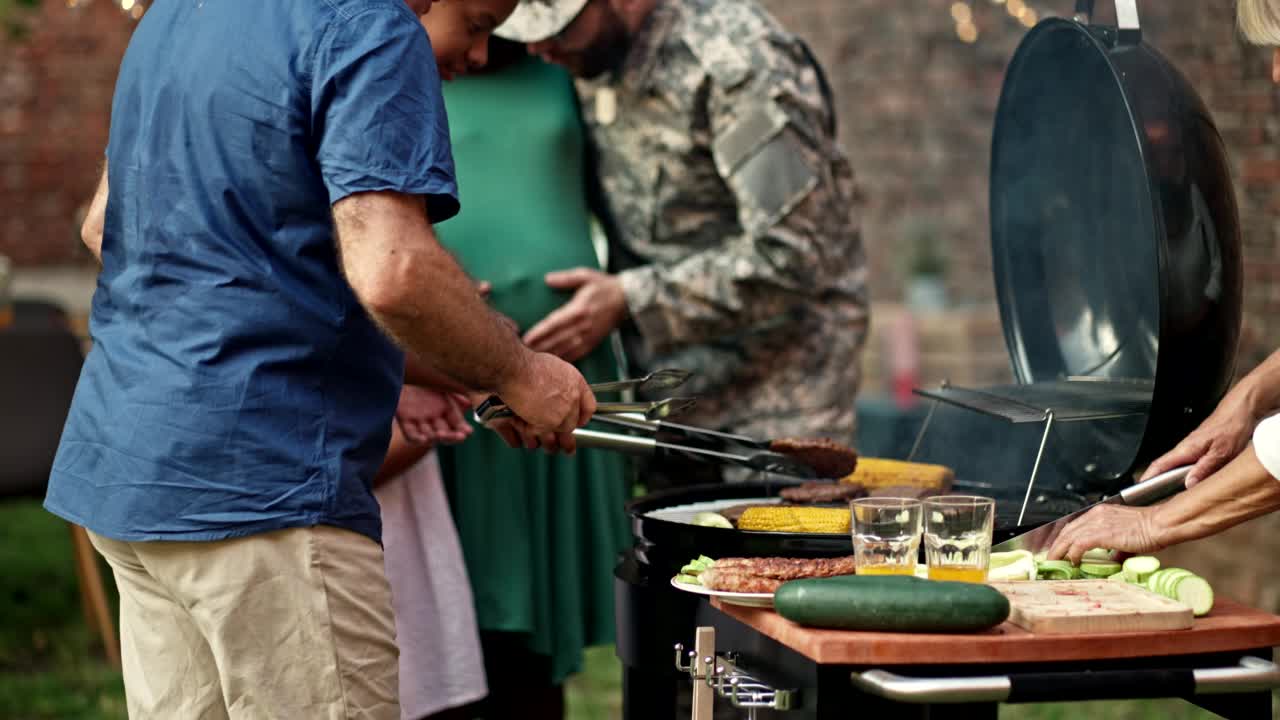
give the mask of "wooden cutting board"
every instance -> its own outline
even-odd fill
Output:
[[[1118,632],[1094,634],[1036,634],[1007,622],[989,631],[967,634],[891,633],[805,628],[781,617],[773,609],[730,605],[716,597],[710,603],[730,618],[820,664],[871,667],[920,665],[922,658],[946,658],[938,664],[1003,664],[1029,662],[1066,662],[1180,656],[1280,647],[1280,616],[1253,609],[1219,596],[1210,615],[1195,619],[1193,627],[1175,632]]]
[[[1193,615],[1190,608],[1139,586],[1110,580],[1076,580],[990,583],[1009,598],[1011,606],[1010,622],[1036,634],[1108,633],[1177,630],[1193,627]]]

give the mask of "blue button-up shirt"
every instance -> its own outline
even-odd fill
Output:
[[[92,351],[88,355],[58,451],[46,500],[48,510],[108,537],[124,540],[213,540],[296,526],[334,525],[380,539],[379,512],[369,486],[385,452],[403,370],[403,355],[366,315],[339,270],[330,204],[357,191],[388,190],[425,196],[433,221],[445,219],[458,211],[446,116],[429,40],[403,0],[173,0],[153,4],[134,33],[116,83],[108,151],[109,194],[100,273],[91,314]]]

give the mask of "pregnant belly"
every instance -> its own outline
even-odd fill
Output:
[[[514,320],[523,332],[565,303],[572,297],[572,291],[555,290],[547,286],[542,272],[535,275],[525,274],[520,276],[490,280],[494,285],[489,298],[491,306]]]

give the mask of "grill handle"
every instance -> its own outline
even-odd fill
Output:
[[[898,702],[925,704],[949,703],[1008,702],[1018,703],[1172,697],[1198,695],[1263,692],[1280,688],[1280,667],[1268,660],[1246,655],[1236,666],[1198,669],[1152,669],[1037,673],[966,677],[910,677],[878,669],[854,672],[850,676],[853,685],[863,692]]]
[[[1185,478],[1189,473],[1193,466],[1185,465],[1166,472],[1140,483],[1128,487],[1105,501],[1111,503],[1119,503],[1136,507],[1146,507],[1180,492],[1186,488]]]

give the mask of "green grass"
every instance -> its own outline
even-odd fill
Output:
[[[611,645],[588,649],[585,654],[583,671],[569,680],[566,685],[567,720],[601,720],[621,717],[621,665]]]
[[[121,675],[106,664],[94,639],[86,627],[80,605],[68,525],[42,510],[36,501],[0,504],[0,717],[18,720],[125,720],[126,712]],[[104,566],[104,577],[111,577]]]
[[[37,502],[11,502],[0,505],[0,717],[9,720],[127,720],[121,674],[108,668],[85,625],[79,602],[69,536],[65,523],[44,512]],[[1001,720],[1194,720],[1217,717],[1179,700],[1164,700],[1006,706],[1001,709]],[[567,682],[568,720],[608,720],[621,717],[620,665],[611,646],[588,650],[584,671]]]

